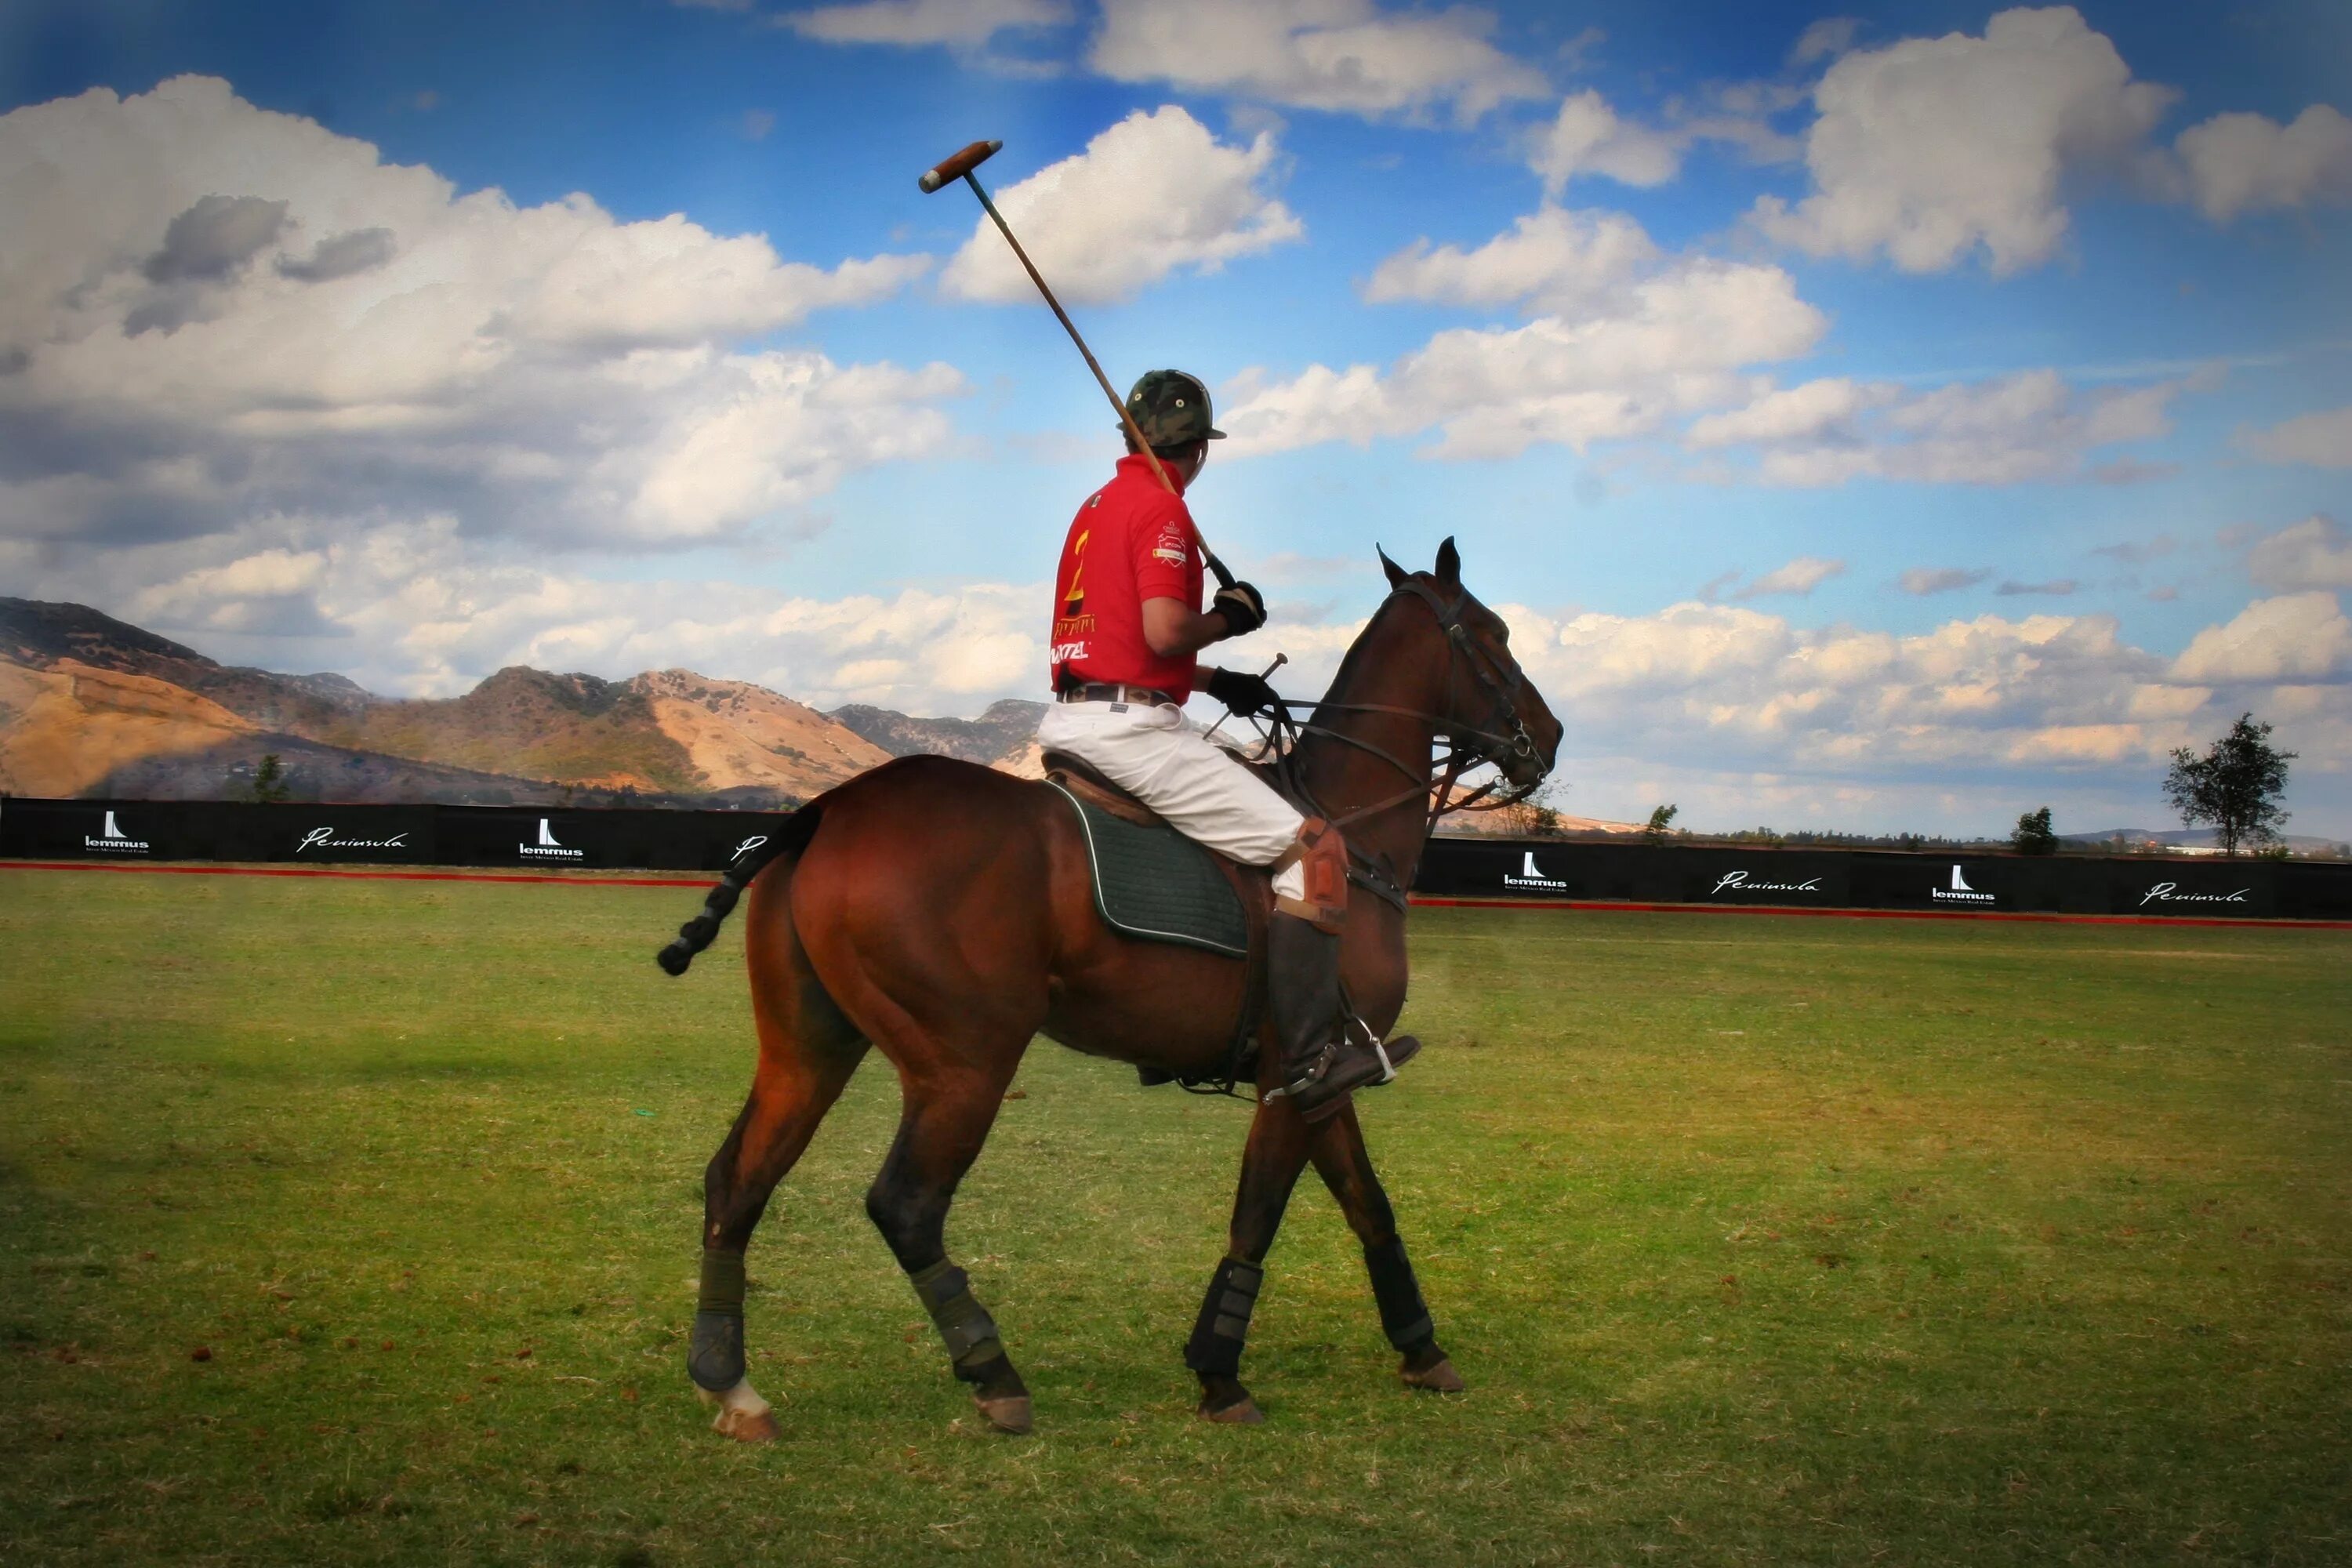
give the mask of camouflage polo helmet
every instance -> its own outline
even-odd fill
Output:
[[[1166,369],[1149,371],[1135,383],[1125,405],[1148,445],[1156,448],[1186,445],[1200,439],[1223,439],[1225,433],[1213,428],[1210,392],[1199,379],[1182,371]]]

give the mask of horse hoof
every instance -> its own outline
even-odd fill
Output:
[[[719,1407],[711,1424],[713,1430],[734,1440],[753,1443],[775,1442],[782,1436],[781,1426],[773,1416],[772,1406],[750,1386],[747,1379],[721,1394],[697,1387],[698,1397],[703,1403]]]
[[[1200,1406],[1197,1413],[1201,1419],[1219,1424],[1254,1425],[1265,1423],[1265,1417],[1252,1397],[1245,1395],[1240,1400],[1221,1409],[1212,1409],[1205,1404]]]
[[[1441,1359],[1434,1365],[1421,1371],[1401,1370],[1401,1378],[1408,1387],[1423,1391],[1447,1394],[1466,1393],[1466,1384],[1453,1367],[1449,1359]]]
[[[1009,1435],[1027,1435],[1033,1428],[1032,1399],[1026,1394],[992,1398],[976,1397],[975,1404],[993,1430]]]

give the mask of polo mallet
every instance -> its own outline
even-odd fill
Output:
[[[919,177],[919,187],[928,195],[960,176],[968,184],[1079,351],[1090,371],[1156,478],[1171,496],[1179,493],[1157,456],[1144,439],[1135,419],[1105,374],[1073,322],[971,171],[1003,147],[1001,139],[971,143]],[[1234,585],[1234,575],[1202,538],[1201,542],[1204,561],[1223,588]]]

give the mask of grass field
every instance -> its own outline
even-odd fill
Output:
[[[1451,910],[1416,913],[1411,1022],[1431,1044],[1402,1086],[1369,1098],[1365,1120],[1466,1397],[1412,1395],[1398,1386],[1350,1239],[1310,1176],[1272,1258],[1245,1372],[1270,1419],[1255,1430],[1197,1423],[1180,1348],[1222,1239],[1246,1113],[1041,1045],[961,1197],[950,1233],[1037,1396],[1035,1436],[984,1434],[861,1205],[895,1121],[895,1081],[870,1061],[772,1209],[751,1255],[752,1373],[787,1433],[761,1449],[712,1436],[682,1374],[704,1163],[740,1102],[750,1063],[747,997],[727,947],[674,983],[649,958],[697,900],[689,890],[0,872],[0,1563],[901,1563],[918,1561],[1339,1563],[2352,1561],[2352,935],[2339,932],[1885,922]]]

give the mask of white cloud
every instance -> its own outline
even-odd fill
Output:
[[[2327,105],[2312,105],[2286,126],[2253,113],[2221,113],[2183,132],[2174,143],[2190,197],[2206,217],[2224,225],[2242,214],[2352,202],[2352,120]]]
[[[1597,91],[1587,89],[1567,96],[1554,118],[1535,138],[1529,166],[1543,177],[1547,195],[1556,195],[1572,179],[1600,175],[1630,186],[1652,187],[1676,178],[1684,157],[1696,142],[1710,142],[1736,146],[1751,164],[1794,161],[1801,143],[1770,127],[1769,118],[1800,100],[1786,89],[1770,83],[1748,82],[1716,89],[1699,105],[1679,98],[1668,100],[1663,123],[1647,124],[1621,116]]]
[[[2352,405],[2304,415],[2266,430],[2242,432],[2238,444],[2271,462],[2304,464],[2332,468],[2352,468]]]
[[[1601,175],[1636,187],[1654,186],[1673,180],[1680,171],[1680,142],[1663,131],[1622,120],[1596,90],[1587,89],[1569,96],[1538,144],[1532,165],[1544,178],[1547,193],[1557,193],[1569,180],[1582,175]]]
[[[1381,261],[1364,288],[1364,298],[1370,302],[1423,301],[1491,308],[1520,302],[1544,314],[1587,311],[1621,292],[1624,286],[1659,259],[1657,248],[1639,224],[1624,214],[1601,211],[1572,212],[1549,205],[1516,222],[1513,229],[1468,252],[1452,245],[1433,249],[1424,238]]]
[[[1276,173],[1276,147],[1271,132],[1260,132],[1246,148],[1223,144],[1183,109],[1171,105],[1149,113],[1137,111],[1093,138],[1084,151],[994,195],[993,201],[1058,296],[1075,301],[1108,302],[1126,300],[1180,268],[1210,273],[1234,258],[1301,238],[1304,226],[1284,204],[1265,191]],[[1034,289],[993,224],[983,216],[941,274],[940,287],[952,297],[999,302],[1027,301]]]
[[[2000,583],[1993,591],[1997,596],[2070,596],[2079,589],[2080,584],[2074,579],[2055,579],[2034,583],[2011,579]]]
[[[1055,26],[1071,20],[1072,11],[1065,0],[862,0],[855,4],[828,5],[784,15],[777,19],[803,36],[835,44],[876,44],[911,47],[943,45],[970,47],[984,44],[996,33],[1013,27]]]
[[[1759,454],[1752,473],[1766,483],[1803,488],[1832,487],[1861,478],[1930,483],[2006,484],[2085,477],[2087,457],[2104,447],[2159,437],[2170,430],[2169,404],[2184,389],[2206,384],[2200,376],[2087,391],[2072,386],[2055,371],[2047,369],[1915,393],[1889,384],[1826,380],[1759,394],[1747,405],[1696,420],[1685,437],[1692,447],[1753,446]]]
[[[2128,164],[2173,95],[2168,89],[2137,81],[2107,37],[2090,29],[2072,7],[2009,10],[1992,16],[1981,38],[1957,33],[1843,54],[1824,74],[1813,95],[1820,114],[1806,137],[1806,159],[1816,190],[1791,208],[1776,197],[1760,198],[1752,216],[1766,235],[1812,255],[1867,259],[1882,252],[1906,272],[1943,270],[1982,249],[1996,275],[2039,264],[2053,254],[2068,228],[2062,185],[2070,169]]]
[[[1903,591],[1916,596],[1925,596],[1974,586],[1989,579],[1992,574],[1987,569],[1931,568],[1913,568],[1904,572],[1897,581]]]
[[[2257,586],[2275,592],[2312,589],[2352,589],[2352,537],[2333,519],[2322,514],[2315,515],[2259,541],[2249,551],[2246,563],[2249,575]]]
[[[1796,67],[1806,66],[1818,59],[1843,55],[1849,50],[1862,23],[1855,17],[1830,16],[1818,19],[1808,25],[1790,51],[1789,63]]]
[[[1102,24],[1088,50],[1091,68],[1118,81],[1168,83],[1181,89],[1237,94],[1297,107],[1376,116],[1421,113],[1449,105],[1457,122],[1472,123],[1503,102],[1547,95],[1542,74],[1504,54],[1487,41],[1495,19],[1484,10],[1461,5],[1441,11],[1387,12],[1370,0],[1104,0]]]
[[[1516,298],[1548,312],[1519,327],[1444,331],[1387,369],[1315,366],[1278,383],[1252,369],[1223,389],[1223,418],[1237,456],[1341,439],[1363,443],[1441,429],[1433,457],[1508,458],[1540,441],[1574,446],[1652,433],[1669,421],[1745,398],[1751,386],[1741,367],[1786,360],[1809,352],[1827,327],[1822,315],[1797,296],[1793,279],[1780,268],[1694,256],[1662,257],[1630,218],[1544,211],[1473,252],[1416,245],[1381,264],[1368,292],[1380,299],[1432,299],[1496,305]]]
[[[2201,630],[2173,665],[2169,677],[2176,681],[2203,684],[2244,683],[2272,684],[2330,679],[2352,671],[2352,627],[2332,593],[2314,591],[2256,600],[2227,624]]]
[[[1833,562],[1816,555],[1801,555],[1783,566],[1777,566],[1753,581],[1743,583],[1726,595],[1736,602],[1775,597],[1805,597],[1834,576],[1846,576],[1846,562]]]
[[[716,236],[679,216],[624,224],[583,196],[521,209],[495,189],[461,194],[428,168],[385,165],[371,145],[244,102],[219,80],[184,76],[128,100],[103,89],[0,115],[0,357],[16,366],[0,384],[0,533],[79,544],[226,532],[256,515],[456,512],[474,536],[526,535],[537,545],[657,545],[724,537],[817,496],[856,468],[938,449],[950,428],[933,405],[964,387],[951,367],[843,366],[805,347],[734,351],[735,341],[783,330],[817,310],[887,298],[926,269],[926,258],[882,256],[826,269],[781,258],[764,237]]]
[[[1773,443],[1817,440],[1835,433],[1851,431],[1858,415],[1893,400],[1897,391],[1893,387],[1858,383],[1845,378],[1827,378],[1763,394],[1743,407],[1702,417],[1692,424],[1685,435],[1685,445],[1697,448],[1769,442]]]

